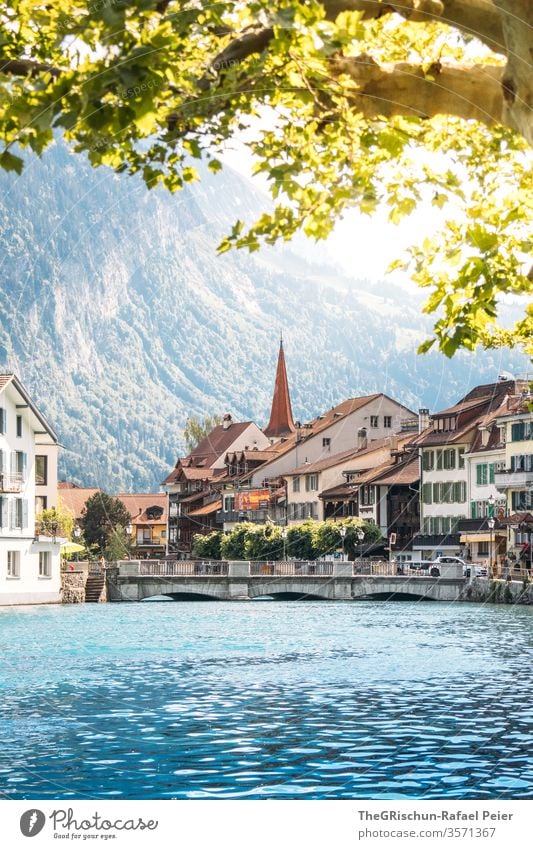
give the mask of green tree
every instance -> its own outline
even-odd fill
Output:
[[[281,559],[283,550],[283,541],[281,535],[281,528],[271,524],[266,524],[252,527],[248,529],[245,540],[245,559],[253,561],[264,560],[277,560]]]
[[[201,440],[211,432],[213,428],[222,423],[222,417],[218,415],[207,415],[201,420],[194,416],[189,416],[186,422],[184,430],[184,436],[187,453],[191,453],[196,446],[201,442]]]
[[[57,505],[58,506],[43,510],[35,519],[39,525],[40,534],[47,536],[52,536],[65,537],[71,541],[74,527],[74,518],[71,512],[62,505],[59,499]]]
[[[308,521],[297,525],[292,525],[288,527],[285,547],[287,559],[296,559],[309,560],[316,559],[314,539],[316,522]]]
[[[225,560],[246,560],[246,542],[248,531],[254,527],[250,523],[239,523],[229,532],[223,535],[221,542],[221,557]]]
[[[97,492],[87,500],[81,523],[85,542],[98,556],[103,555],[110,560],[121,559],[129,552],[129,539],[124,529],[131,523],[131,517],[122,501],[103,492]]]
[[[497,323],[499,301],[507,294],[529,296],[531,288],[532,207],[533,82],[530,35],[533,18],[531,0],[391,0],[194,0],[153,0],[87,3],[65,0],[47,4],[13,0],[0,15],[0,136],[3,140],[0,167],[21,173],[20,147],[40,154],[60,129],[75,151],[86,153],[94,165],[106,164],[120,173],[140,174],[150,188],[161,182],[172,192],[198,177],[192,159],[205,158],[213,172],[222,167],[218,157],[226,143],[241,131],[275,199],[275,206],[248,229],[238,220],[220,249],[236,246],[253,250],[303,230],[310,238],[326,238],[337,218],[351,205],[369,214],[386,205],[393,223],[408,215],[423,201],[451,209],[439,233],[415,247],[405,261],[417,283],[431,290],[425,309],[436,314],[434,334],[421,348],[426,351],[435,341],[447,356],[464,347],[520,344],[533,352],[533,306],[510,328]]]
[[[193,538],[193,553],[196,557],[221,560],[221,543],[223,536],[222,531],[214,531],[209,534],[195,534]]]

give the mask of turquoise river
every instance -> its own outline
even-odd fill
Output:
[[[176,602],[0,608],[1,706],[0,793],[10,799],[232,799],[405,798],[533,799],[531,748],[533,721],[532,651],[533,643],[533,609],[529,607],[421,602]]]

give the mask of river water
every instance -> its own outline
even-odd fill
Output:
[[[402,799],[407,798],[523,799],[533,797],[533,766],[530,758],[533,723],[533,608],[522,607],[416,602],[344,602],[154,603],[0,608],[1,684],[0,739],[0,790],[4,798],[242,799],[275,798],[336,798]]]

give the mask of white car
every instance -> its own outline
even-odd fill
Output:
[[[470,577],[472,564],[474,567],[474,577],[487,577],[487,567],[475,564],[467,563],[464,559],[449,555],[444,555],[436,558],[433,562],[435,565],[442,564],[458,564],[462,566],[463,570],[463,577]]]

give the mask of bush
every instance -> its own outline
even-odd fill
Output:
[[[221,543],[223,536],[222,531],[214,531],[208,534],[195,534],[193,540],[193,554],[198,557],[217,560],[221,560]]]

